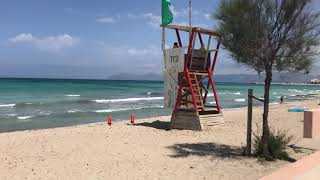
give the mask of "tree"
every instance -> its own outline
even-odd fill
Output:
[[[264,158],[269,156],[267,139],[269,135],[268,115],[269,109],[269,93],[271,85],[273,72],[278,71],[296,72],[303,71],[308,72],[312,64],[318,48],[320,30],[319,13],[312,9],[312,4],[311,0],[222,0],[217,12],[214,16],[218,21],[218,30],[222,36],[222,44],[230,53],[233,58],[239,63],[254,69],[258,74],[262,73],[265,75],[264,94],[264,106],[262,132],[261,142],[264,148]]]

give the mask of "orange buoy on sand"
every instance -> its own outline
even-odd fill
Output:
[[[130,123],[133,124],[135,123],[135,116],[132,112],[130,119]]]
[[[108,118],[108,125],[111,126],[112,124],[112,117],[109,113]]]

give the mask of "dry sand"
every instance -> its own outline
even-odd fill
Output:
[[[111,128],[104,123],[100,123],[61,128],[4,133],[0,134],[0,179],[102,179],[191,179],[256,179],[290,163],[283,161],[279,161],[264,163],[259,162],[255,159],[240,156],[242,151],[241,147],[245,144],[246,130],[246,109],[224,110],[225,124],[202,132],[173,130],[169,131],[164,130],[168,124],[170,117],[162,117],[139,120],[140,125],[129,126],[124,122],[114,123]],[[273,129],[288,130],[289,134],[294,135],[294,144],[302,139],[303,113],[288,113],[287,109],[294,104],[272,105],[270,113],[270,124]],[[288,149],[291,156],[297,159],[312,153],[310,149]],[[262,108],[257,106],[254,110],[254,129],[260,129],[262,117]],[[313,108],[319,107],[316,101],[299,102],[298,105]]]

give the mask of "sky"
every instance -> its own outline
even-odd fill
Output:
[[[161,74],[162,70],[161,31],[160,24],[161,0],[120,0],[116,1],[96,0],[89,1],[85,0],[30,0],[26,1],[16,0],[2,0],[0,8],[0,77],[32,77],[55,78],[90,78],[104,79],[111,75],[122,73],[135,74],[145,74],[150,73]],[[194,25],[210,28],[214,28],[215,22],[210,17],[217,7],[219,0],[193,0],[192,16]],[[219,56],[215,74],[246,74],[254,73],[246,67],[238,65],[229,57],[227,52],[222,51]],[[186,25],[188,21],[187,9],[189,0],[171,0],[174,8],[174,24]],[[173,43],[174,34],[167,31],[167,47]],[[320,7],[320,3],[316,0],[316,7]]]

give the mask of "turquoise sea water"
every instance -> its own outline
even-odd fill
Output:
[[[130,118],[130,114],[134,113],[137,118],[158,116],[171,114],[171,109],[163,108],[163,82],[137,81],[120,81],[98,80],[58,80],[36,79],[0,79],[0,132],[67,126],[80,124],[105,121],[110,112],[115,120],[126,120]],[[217,90],[222,108],[234,108],[246,106],[247,88],[254,88],[254,94],[258,97],[263,97],[263,85],[231,83],[216,83]],[[320,90],[320,86],[302,85],[273,85],[271,95],[271,103],[278,103],[281,95],[287,96],[287,101],[296,101],[319,98]],[[209,103],[214,100],[212,94],[209,94]]]

